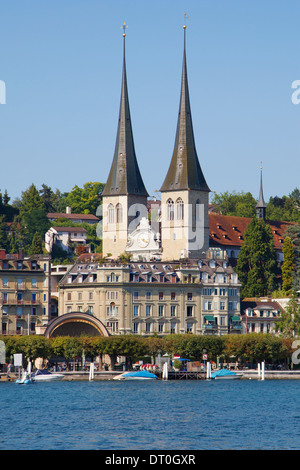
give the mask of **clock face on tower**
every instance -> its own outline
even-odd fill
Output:
[[[138,240],[137,240],[140,247],[143,248],[147,247],[150,241],[150,237],[148,233],[145,232],[138,235]]]

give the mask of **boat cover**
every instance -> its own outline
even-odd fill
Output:
[[[151,378],[155,378],[156,380],[157,376],[156,375],[144,370],[140,370],[142,371],[136,371],[124,373],[123,376],[130,377],[138,377]]]
[[[236,373],[232,371],[226,369],[222,369],[217,371],[211,374],[211,378],[219,377],[221,376],[236,375]]]

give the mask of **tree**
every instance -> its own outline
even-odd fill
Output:
[[[261,219],[253,218],[246,230],[244,236],[245,239],[238,257],[236,269],[242,286],[241,293],[242,297],[260,297],[271,293],[275,287],[276,271],[277,267],[273,236],[270,227]]]
[[[83,188],[81,188],[76,185],[67,196],[65,200],[66,205],[71,207],[72,212],[76,213],[89,214],[96,214],[96,211],[101,201],[101,195],[104,188],[104,184],[97,182],[88,182],[84,184]]]
[[[290,237],[286,236],[284,240],[283,247],[283,253],[284,259],[281,267],[282,275],[282,287],[283,291],[286,295],[290,295],[292,290],[293,284],[293,277],[295,260],[294,255],[293,245]]]
[[[36,232],[33,238],[32,243],[30,250],[30,255],[42,254],[43,252],[43,246],[42,239],[38,233]]]
[[[9,246],[9,242],[7,232],[7,223],[6,218],[4,215],[0,215],[0,249],[3,249],[7,251]]]
[[[296,292],[293,292],[288,304],[285,310],[282,314],[279,320],[276,324],[276,329],[282,336],[290,338],[296,336],[300,334],[300,306]]]
[[[220,194],[215,194],[212,199],[212,204],[216,206],[216,211],[224,215],[236,216],[243,217],[254,217],[256,212],[256,201],[250,192],[245,193],[243,192],[236,193],[235,191],[231,192],[227,191]]]
[[[300,285],[300,225],[294,225],[287,228],[286,233],[285,231],[286,236],[289,236],[292,242],[294,253],[294,262],[293,283],[293,288],[294,290],[298,290]]]

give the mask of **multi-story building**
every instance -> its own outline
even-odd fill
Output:
[[[276,333],[276,323],[278,322],[288,303],[289,298],[283,299],[273,299],[270,297],[265,298],[250,298],[244,299],[241,303],[241,314],[243,330],[242,333]]]
[[[51,265],[49,256],[42,255],[24,256],[22,250],[18,255],[6,254],[4,250],[0,250],[0,306],[1,334],[38,334],[43,332],[50,318],[50,273]]]
[[[196,261],[188,260],[184,262],[134,262],[124,263],[111,261],[100,265],[98,262],[76,263],[61,280],[59,302],[60,314],[87,313],[97,318],[111,334],[150,334],[157,333],[162,335],[170,333],[217,334],[241,333],[240,310],[240,284],[236,274],[228,263],[226,255],[218,250],[210,250],[206,260]]]

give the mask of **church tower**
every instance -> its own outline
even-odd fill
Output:
[[[170,260],[184,258],[204,258],[209,245],[208,199],[210,190],[201,169],[196,150],[193,129],[188,84],[186,57],[186,28],[184,24],[184,45],[181,90],[179,111],[173,156],[165,179],[161,188],[161,226],[162,260]]]
[[[264,219],[262,220],[266,221],[266,205],[264,199],[263,190],[262,171],[262,166],[261,168],[261,172],[260,187],[260,191],[259,198],[258,202],[256,206],[256,214],[258,219]]]
[[[103,218],[102,223],[103,251],[104,256],[111,252],[112,257],[118,257],[122,252],[124,254],[129,234],[135,230],[142,217],[147,217],[147,199],[148,195],[141,176],[136,157],[134,143],[130,112],[128,95],[126,69],[125,56],[125,40],[126,36],[125,31],[126,26],[124,22],[123,45],[123,65],[121,95],[119,116],[115,150],[113,160],[107,182],[102,193],[102,204]]]

